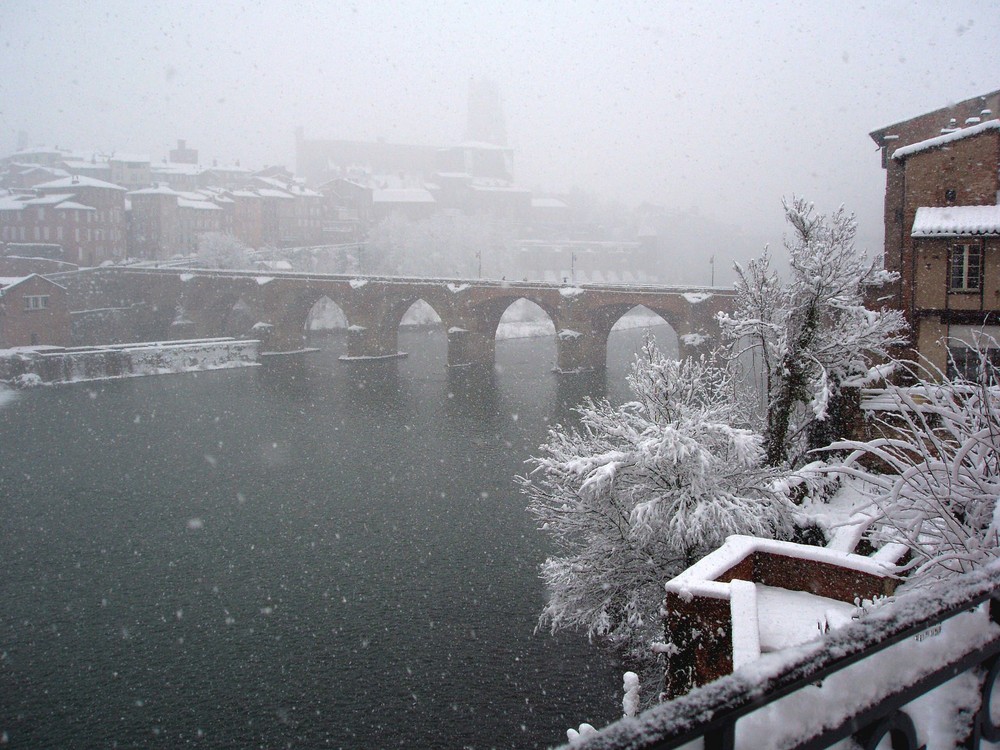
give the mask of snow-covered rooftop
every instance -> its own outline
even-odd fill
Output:
[[[377,203],[434,203],[435,199],[431,193],[425,189],[421,188],[387,188],[373,191],[373,201]]]
[[[152,187],[131,191],[127,195],[161,195],[176,196],[178,193],[166,185],[159,185],[159,184]]]
[[[84,205],[76,202],[67,200],[62,202],[55,206],[55,210],[77,210],[96,211],[97,209],[93,207]]]
[[[902,147],[893,152],[892,158],[897,160],[906,158],[910,155],[958,141],[991,130],[1000,130],[1000,119],[994,119],[965,128],[961,128],[945,134]]]
[[[947,237],[967,235],[991,235],[1000,234],[1000,206],[994,205],[980,206],[918,207],[911,232],[912,237],[924,237],[943,236]]]
[[[150,159],[148,155],[123,153],[118,153],[110,156],[108,160],[111,161],[126,163],[149,163]]]
[[[167,163],[154,164],[150,167],[153,174],[176,175],[190,175],[195,176],[200,175],[205,169],[199,165],[193,164],[165,162]]]
[[[202,210],[217,211],[222,210],[220,207],[206,200],[193,200],[185,198],[178,198],[177,203],[179,208],[185,208]]]
[[[256,193],[262,197],[268,198],[291,199],[293,198],[293,196],[282,190],[267,188],[259,188]]]
[[[35,206],[43,206],[56,204],[74,197],[74,194],[61,194],[55,193],[36,197],[32,197],[28,198],[24,201],[26,205]]]
[[[118,190],[126,193],[126,188],[120,186],[115,184],[89,177],[80,175],[60,179],[40,184],[35,187],[38,189],[71,189],[83,187],[93,187]]]

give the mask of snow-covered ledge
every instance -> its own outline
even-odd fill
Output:
[[[815,634],[807,630],[804,638],[821,635],[825,627],[837,625],[857,600],[869,600],[894,593],[896,583],[894,560],[867,557],[839,550],[739,535],[733,535],[719,548],[666,583],[665,625],[672,642],[668,644],[667,691],[672,698],[684,694],[694,687],[712,681],[759,657],[764,647],[775,648],[775,636],[769,631],[767,644],[761,632],[772,625],[763,619],[764,600],[772,607],[787,595],[789,609],[810,609],[810,604],[819,621]],[[804,640],[801,631],[793,642]]]

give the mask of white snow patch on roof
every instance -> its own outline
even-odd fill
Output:
[[[354,278],[348,282],[351,288],[356,289],[360,288],[368,284],[368,279]]]
[[[1000,206],[994,205],[980,206],[918,207],[910,236],[917,237],[948,236],[1000,234]]]
[[[469,288],[470,284],[460,284],[448,283],[447,288],[454,293],[457,293]]]
[[[272,276],[259,276],[255,279],[258,285],[264,285],[274,280]]]
[[[1000,119],[993,119],[979,124],[957,130],[906,146],[897,149],[892,155],[892,159],[903,159],[913,154],[967,138],[989,130],[1000,130]]]
[[[583,293],[585,291],[581,288],[577,287],[562,287],[559,291],[562,296],[567,297],[571,297],[576,296]]]

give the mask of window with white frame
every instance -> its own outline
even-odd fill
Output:
[[[24,298],[24,308],[26,311],[48,309],[49,295],[26,295]]]
[[[957,244],[952,246],[949,251],[948,280],[948,286],[951,291],[977,291],[981,288],[982,274],[982,249],[979,242]]]

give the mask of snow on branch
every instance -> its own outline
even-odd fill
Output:
[[[775,470],[761,468],[762,436],[747,428],[746,399],[742,398],[731,373],[702,359],[668,360],[648,341],[628,380],[636,400],[616,408],[606,401],[585,403],[579,410],[579,427],[553,427],[540,455],[529,460],[533,470],[518,480],[529,499],[528,509],[553,541],[557,551],[541,567],[550,594],[539,623],[555,629],[581,627],[590,635],[605,637],[625,649],[641,648],[649,656],[648,644],[662,639],[661,606],[664,582],[735,533],[769,537],[788,528],[789,505],[774,483]]]

